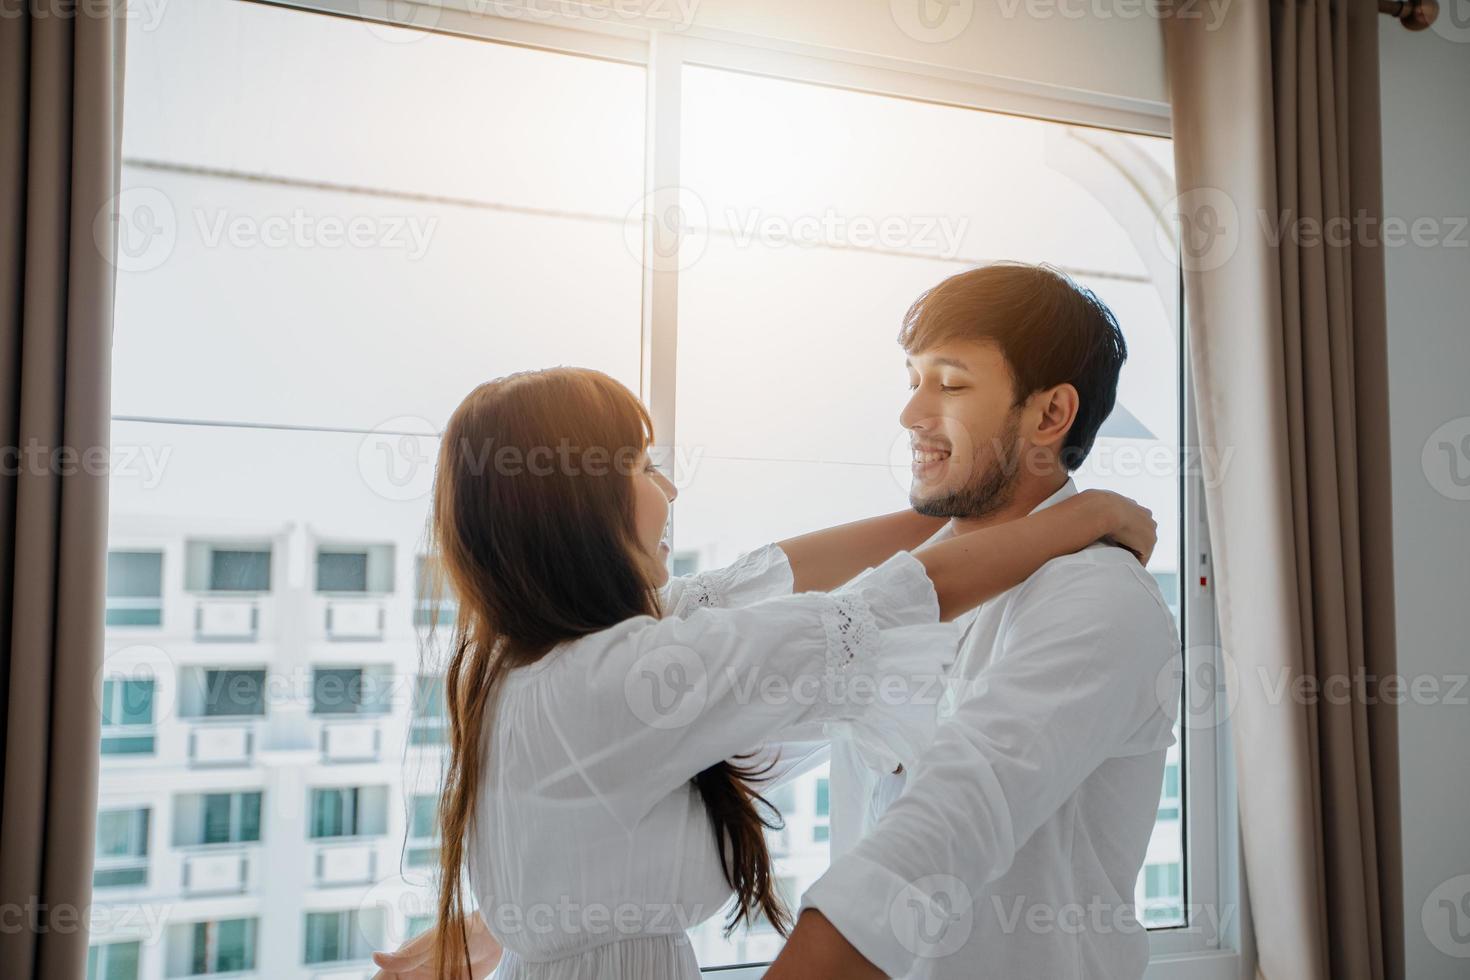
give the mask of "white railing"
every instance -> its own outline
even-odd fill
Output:
[[[386,609],[384,599],[377,597],[334,597],[326,599],[323,622],[326,636],[329,640],[374,641],[383,639],[386,620]]]
[[[240,766],[249,765],[253,759],[255,745],[255,728],[254,723],[194,721],[188,735],[188,761],[193,766]]]
[[[327,886],[365,884],[375,881],[377,866],[377,848],[374,843],[361,842],[350,844],[331,844],[319,846],[315,858],[315,880],[318,885]]]
[[[253,641],[258,638],[260,630],[260,606],[258,597],[210,596],[197,599],[195,611],[195,638],[204,641]]]
[[[323,760],[327,762],[350,762],[377,761],[381,750],[382,736],[381,725],[377,720],[323,721],[321,729],[321,748]]]
[[[243,893],[247,890],[249,879],[249,856],[243,851],[231,850],[227,851],[211,851],[189,854],[184,857],[182,873],[182,891],[190,896]]]

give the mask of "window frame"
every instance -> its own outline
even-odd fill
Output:
[[[677,31],[652,21],[611,17],[601,7],[579,17],[574,4],[560,4],[555,10],[517,0],[477,11],[469,0],[413,1],[396,5],[398,17],[379,17],[364,12],[358,0],[255,0],[281,6],[361,20],[408,24],[411,28],[643,66],[647,73],[644,188],[654,212],[663,213],[677,204],[680,183],[680,117],[685,66],[721,69],[959,108],[1013,114],[1049,121],[1169,138],[1173,134],[1169,104],[942,67],[861,52],[682,25]],[[1241,955],[1241,884],[1228,720],[1222,712],[1213,725],[1191,725],[1181,741],[1181,800],[1184,807],[1184,899],[1188,915],[1213,911],[1184,927],[1150,929],[1149,980],[1221,980],[1245,976],[1248,964]],[[1180,301],[1181,463],[1181,629],[1187,678],[1195,676],[1203,662],[1221,668],[1203,480],[1198,465],[1191,465],[1193,447],[1198,445],[1193,386],[1188,381],[1184,306]],[[676,445],[678,256],[662,256],[651,248],[653,228],[646,228],[642,311],[640,392],[664,445]],[[755,980],[765,965],[705,968],[723,980]],[[403,13],[421,7],[428,26],[413,28],[413,15]]]

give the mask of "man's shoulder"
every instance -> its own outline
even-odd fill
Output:
[[[1070,601],[1093,600],[1118,617],[1148,616],[1159,617],[1172,624],[1173,616],[1156,580],[1131,553],[1120,547],[1098,543],[1080,551],[1050,560],[1016,589],[1012,597],[1011,607],[1014,611],[1038,603],[1059,603],[1058,612]]]

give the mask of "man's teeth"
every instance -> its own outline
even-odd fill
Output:
[[[926,450],[916,450],[913,451],[913,457],[916,462],[925,463],[930,463],[939,461],[948,457],[950,453],[946,451]]]

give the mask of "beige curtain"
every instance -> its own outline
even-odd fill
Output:
[[[1220,25],[1178,9],[1164,23],[1180,195],[1178,216],[1202,443],[1223,465],[1206,476],[1222,640],[1229,664],[1243,845],[1260,974],[1266,980],[1364,980],[1404,975],[1395,714],[1374,679],[1394,673],[1383,258],[1377,235],[1382,201],[1376,10],[1372,2],[1252,2],[1234,3]],[[1343,682],[1365,677],[1369,683],[1343,689]]]
[[[110,359],[113,279],[110,210],[117,195],[123,38],[122,3],[35,2],[7,4],[0,23],[0,838],[0,905],[6,912],[0,935],[0,977],[74,980],[85,975],[99,731],[98,671],[102,656]]]

